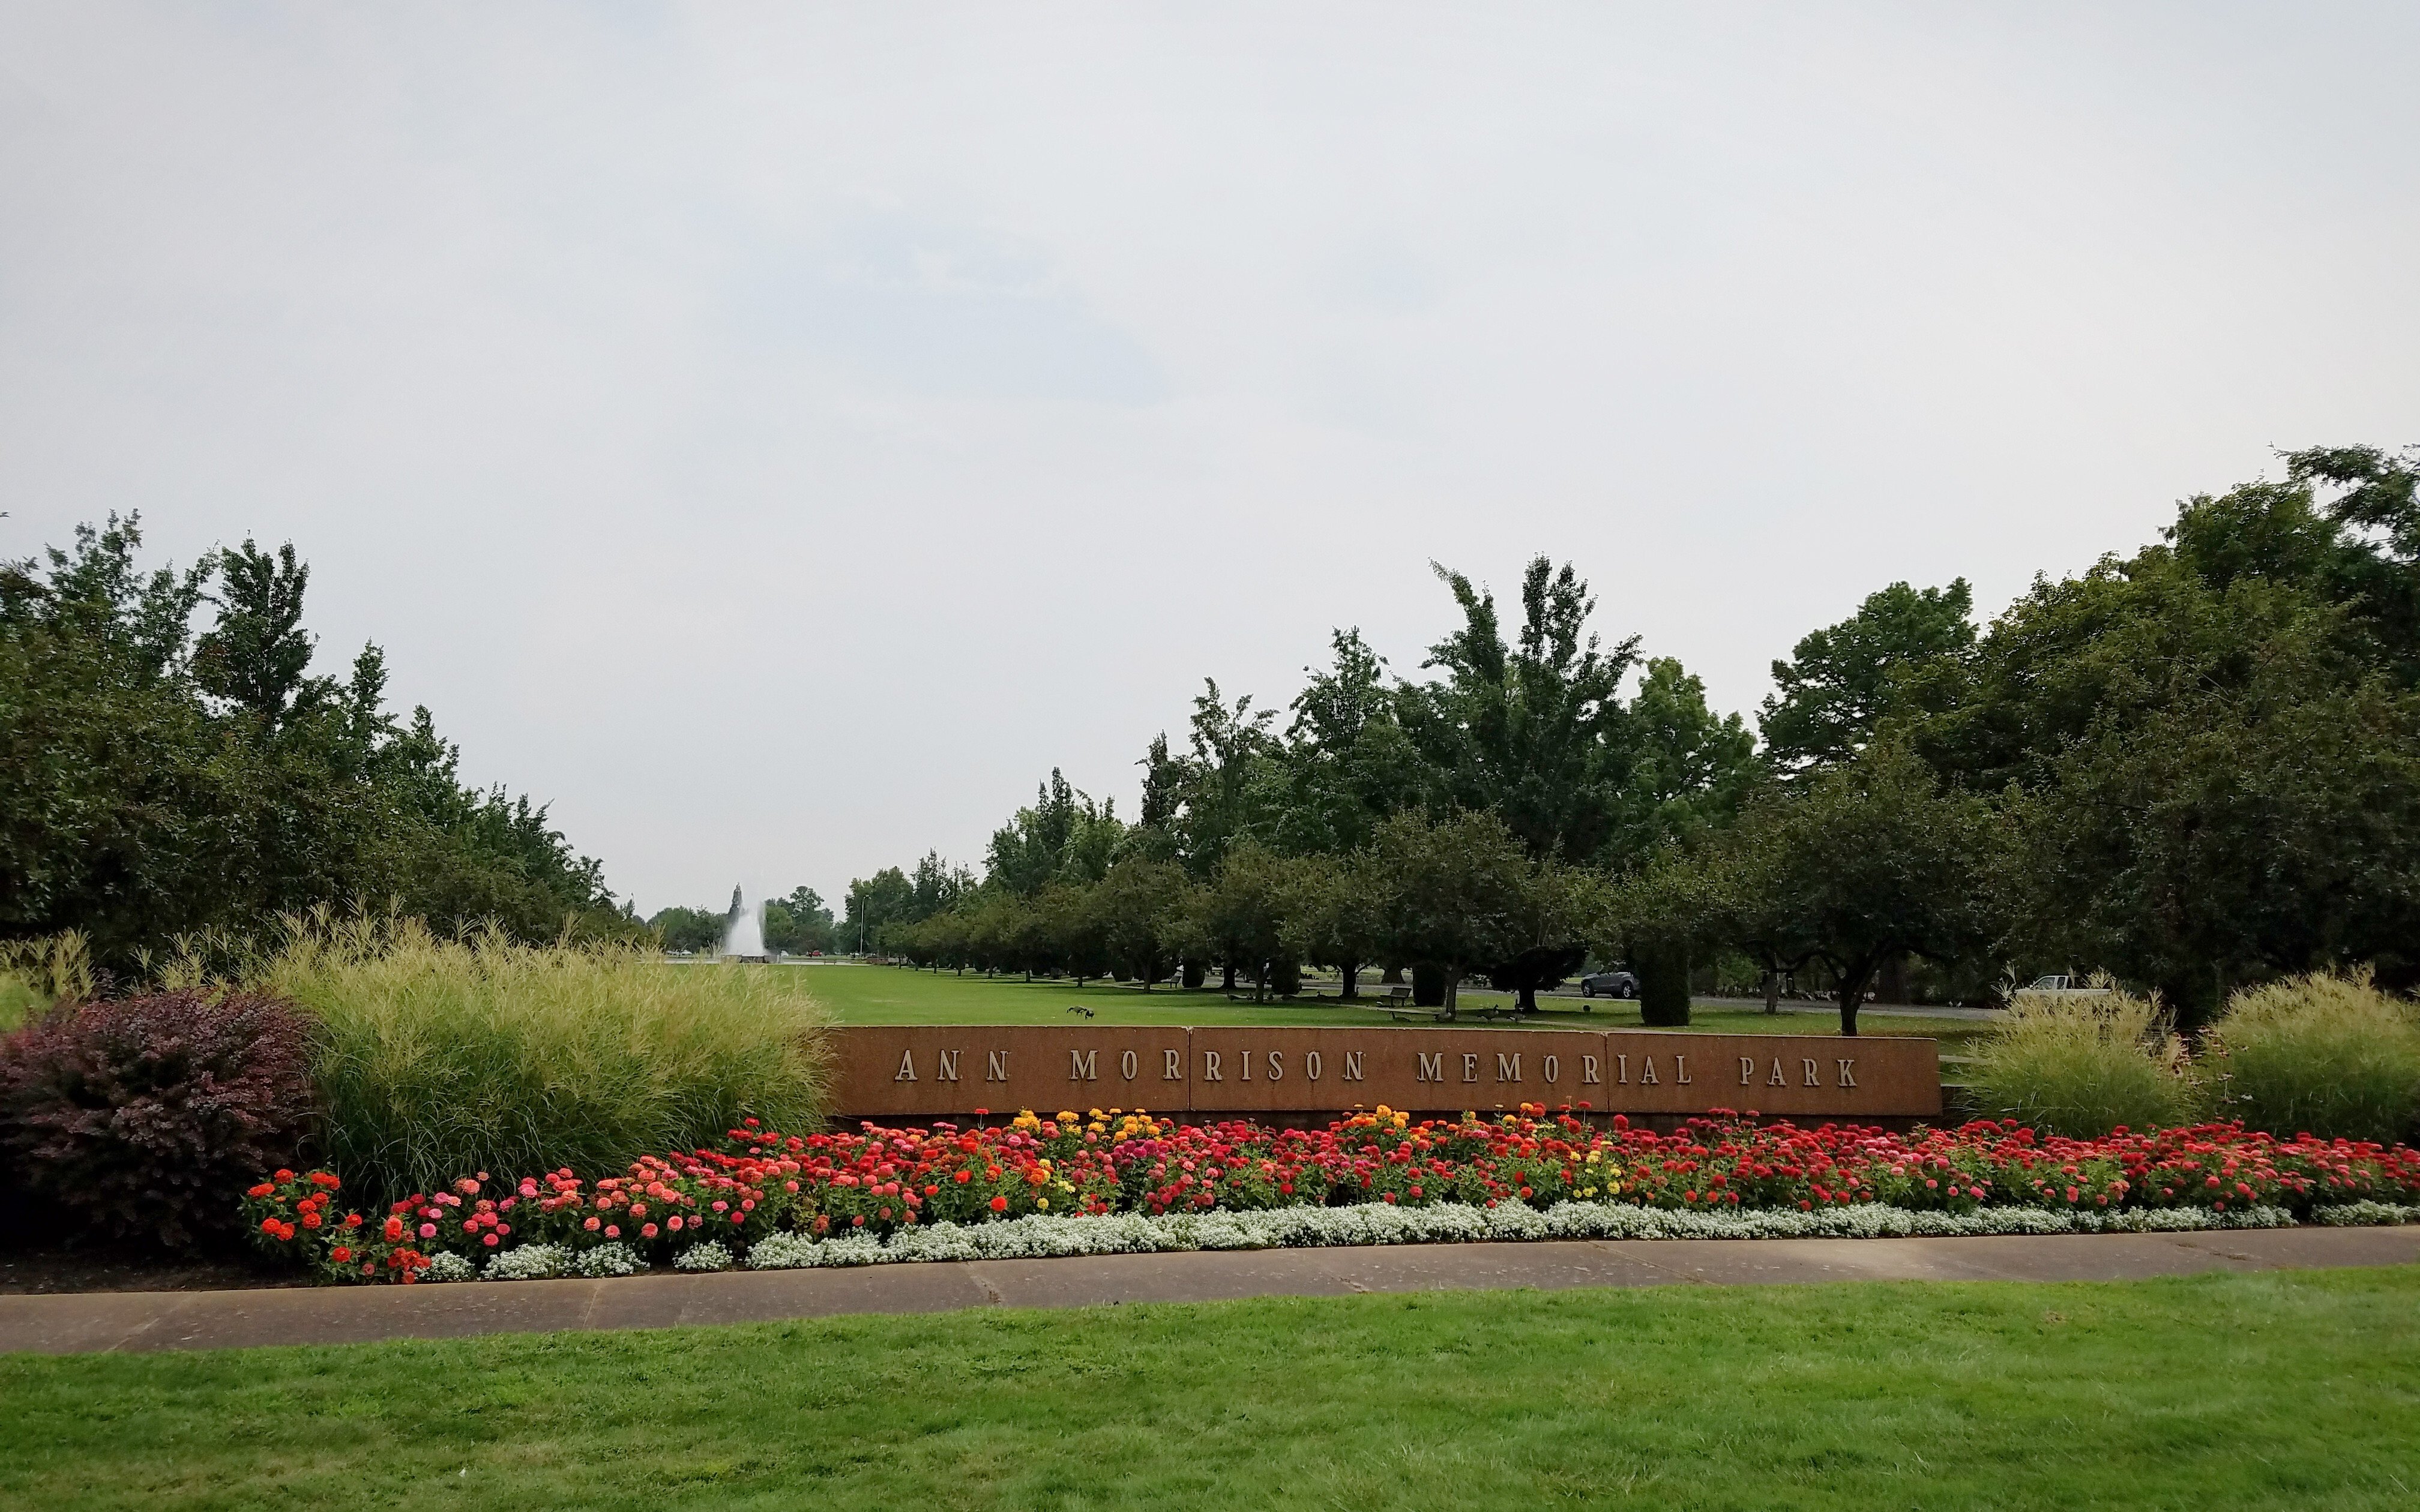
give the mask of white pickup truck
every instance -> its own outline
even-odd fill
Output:
[[[2113,990],[2109,987],[2090,985],[2085,979],[2066,974],[2053,974],[2040,977],[2025,986],[2017,990],[2021,993],[2048,995],[2075,996],[2107,995]]]

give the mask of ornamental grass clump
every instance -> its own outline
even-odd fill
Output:
[[[0,943],[0,1031],[11,1030],[36,1018],[55,1003],[84,1001],[96,995],[97,979],[85,937],[79,932],[69,931],[54,936]]]
[[[490,933],[441,941],[415,918],[288,920],[284,947],[247,972],[260,984],[300,1004],[318,1023],[314,1080],[326,1120],[323,1143],[332,1164],[363,1188],[386,1196],[440,1188],[465,1172],[620,1168],[647,1154],[705,1145],[750,1117],[784,1127],[813,1127],[821,1117],[821,1013],[813,1001],[761,965],[666,964],[649,949],[616,944],[523,946]]]
[[[2046,1133],[2076,1138],[2097,1138],[2118,1128],[2170,1127],[2192,1121],[2195,1089],[2184,1073],[2184,1053],[2169,1016],[2155,997],[2143,998],[2105,986],[2093,995],[2016,992],[2004,1017],[1976,1049],[1971,1087],[1985,1110]]]
[[[2349,976],[2319,973],[2237,991],[2208,1036],[2197,1071],[2213,1112],[2265,1132],[2389,1143],[2410,1135],[2420,1121],[2420,1007],[2378,990],[2366,968]]]

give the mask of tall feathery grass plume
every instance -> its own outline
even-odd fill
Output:
[[[2420,1005],[2381,991],[2366,966],[2349,974],[2313,973],[2236,991],[2208,1033],[2196,1070],[2212,1113],[2284,1137],[2302,1134],[2389,1143],[2411,1137],[2420,1126]]]
[[[277,942],[240,963],[243,980],[299,1004],[318,1026],[313,1082],[321,1104],[327,1161],[348,1180],[386,1196],[433,1188],[462,1175],[616,1170],[641,1155],[705,1147],[750,1116],[780,1129],[812,1129],[823,1112],[825,1014],[787,974],[762,965],[666,964],[651,947],[609,942],[520,944],[490,929],[441,939],[417,918],[323,911],[285,920]]]
[[[1993,1117],[2011,1119],[2048,1133],[2082,1138],[2102,1136],[2115,1128],[2171,1127],[2191,1121],[2196,1111],[2195,1087],[2186,1072],[2185,1049],[2157,995],[2143,998],[2118,989],[2105,976],[2095,978],[2091,993],[2013,991],[2006,1013],[1976,1047],[1970,1086],[1983,1110]]]
[[[15,1029],[60,1003],[73,1003],[93,996],[98,980],[85,938],[80,932],[67,931],[58,934],[0,943],[0,1033]]]

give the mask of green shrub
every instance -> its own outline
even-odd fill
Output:
[[[246,972],[251,980],[301,1005],[319,1025],[313,1078],[326,1119],[324,1140],[331,1165],[352,1183],[391,1197],[481,1170],[520,1176],[569,1166],[583,1172],[616,1170],[641,1155],[700,1147],[751,1115],[778,1129],[811,1129],[820,1117],[822,1014],[778,969],[742,964],[666,964],[650,949],[611,944],[520,946],[494,934],[441,942],[419,920],[362,918],[333,924],[326,917],[289,923],[284,948]]]
[[[1652,1027],[1686,1027],[1691,1022],[1690,967],[1687,949],[1668,946],[1644,946],[1634,948],[1631,958],[1638,978],[1641,1023]]]
[[[311,1119],[310,1026],[303,1016],[268,995],[188,989],[131,997],[59,1003],[0,1040],[0,1147],[9,1174],[34,1204],[36,1231],[55,1239],[101,1234],[185,1247],[210,1234],[225,1236],[237,1222],[236,1193],[277,1168],[299,1163]]]
[[[2197,1071],[2214,1113],[2285,1137],[2302,1134],[2393,1143],[2410,1134],[2420,1118],[2420,1008],[2377,990],[2366,969],[2348,978],[2323,972],[2234,993],[2211,1032]]]
[[[2159,1001],[2111,990],[2094,996],[2016,992],[2006,1015],[1976,1047],[1970,1088],[1982,1115],[2015,1119],[2045,1132],[2081,1138],[2098,1137],[2121,1125],[2137,1130],[2189,1122],[2195,1112],[2195,1088],[2182,1072],[2184,1053]]]

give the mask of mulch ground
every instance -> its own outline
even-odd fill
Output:
[[[82,1246],[38,1250],[0,1247],[0,1295],[145,1291],[192,1291],[302,1286],[311,1284],[309,1276],[240,1255],[209,1258],[164,1257],[156,1251],[132,1246]]]

